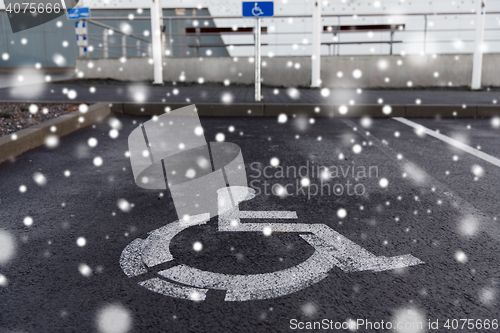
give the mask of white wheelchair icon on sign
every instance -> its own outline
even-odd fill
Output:
[[[264,14],[262,10],[258,7],[258,3],[255,3],[255,5],[253,9],[252,10],[252,14],[255,16],[259,16]]]

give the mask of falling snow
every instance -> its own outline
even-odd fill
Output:
[[[85,238],[83,237],[78,237],[76,243],[78,247],[83,247],[85,246],[87,242]]]
[[[79,265],[78,269],[81,275],[83,275],[85,277],[90,277],[92,274],[92,270],[87,264],[83,263]]]
[[[41,186],[45,186],[47,184],[47,180],[45,176],[41,173],[39,172],[35,172],[33,175],[33,179],[37,184],[37,185]]]
[[[131,209],[131,205],[127,200],[122,198],[117,201],[117,205],[120,210],[124,212],[129,212]]]
[[[462,263],[466,263],[468,260],[468,256],[461,250],[457,250],[455,253],[455,258],[458,262]]]
[[[465,237],[472,237],[476,235],[478,233],[480,225],[480,221],[475,216],[470,215],[466,216],[465,216],[459,220],[458,225],[458,233]]]
[[[368,117],[363,117],[360,122],[361,126],[363,126],[365,128],[370,128],[372,125],[372,119]]]
[[[287,91],[288,96],[293,99],[298,99],[300,97],[300,93],[298,89],[294,88],[288,88]]]
[[[16,252],[16,244],[14,236],[8,231],[0,228],[0,265],[4,265],[8,263],[14,256]]]
[[[89,108],[88,109],[88,105],[84,104],[80,104],[79,107],[79,112],[83,114],[87,113]]]
[[[29,113],[33,115],[35,115],[38,111],[39,109],[37,105],[33,104],[32,103],[29,107]]]
[[[132,317],[130,311],[121,304],[109,304],[100,309],[97,314],[96,319],[96,325],[100,333],[124,333],[129,332],[132,327]]]
[[[491,120],[491,126],[494,128],[499,128],[500,126],[500,117],[493,117]]]
[[[301,310],[304,315],[308,317],[314,317],[318,311],[318,308],[315,304],[311,302],[307,302],[301,306]]]
[[[69,90],[67,94],[67,97],[70,99],[75,99],[77,96],[77,92],[74,90]]]
[[[94,167],[95,166],[97,167],[102,166],[103,162],[103,159],[100,157],[95,157],[93,160]]]
[[[58,147],[58,146],[60,142],[58,137],[54,135],[48,135],[45,139],[45,146],[50,149]]]
[[[383,113],[387,115],[391,114],[392,112],[392,107],[389,105],[384,105],[382,109]]]
[[[33,218],[29,216],[26,216],[23,220],[23,224],[28,227],[32,226],[33,224]]]
[[[233,95],[230,93],[224,93],[221,98],[221,100],[222,102],[227,104],[232,103],[233,99]]]
[[[344,105],[340,105],[342,106],[339,106],[338,110],[340,114],[344,115],[347,114],[348,110],[348,107]]]
[[[477,165],[473,165],[471,168],[471,171],[474,175],[475,176],[479,178],[483,176],[484,174],[484,170],[481,166]]]
[[[196,241],[193,245],[193,250],[197,252],[201,251],[203,248],[203,247],[202,243],[198,241],[197,243]]]
[[[119,131],[116,129],[111,129],[109,132],[109,134],[110,138],[114,139],[118,138],[119,134]]]
[[[308,187],[310,184],[311,183],[309,178],[305,177],[303,178],[302,178],[300,182],[301,184],[301,186],[306,187]]]
[[[97,146],[97,139],[95,138],[89,138],[87,142],[88,146],[93,148],[93,147]]]
[[[358,79],[362,77],[362,71],[358,69],[356,69],[352,72],[352,76],[356,79]]]
[[[412,307],[399,309],[394,312],[393,321],[395,323],[402,323],[401,327],[395,327],[395,332],[402,333],[420,333],[427,332],[426,326],[427,322],[426,315],[420,310],[416,308]],[[422,326],[416,325],[413,323],[422,323]],[[405,325],[406,322],[409,325]]]
[[[8,284],[8,280],[6,276],[2,274],[0,274],[0,286],[2,287],[6,287]]]
[[[278,123],[286,123],[288,119],[288,116],[285,114],[280,114],[278,117]]]
[[[381,178],[379,181],[379,183],[380,187],[385,188],[389,185],[389,181],[385,178]]]
[[[218,133],[215,138],[217,142],[223,142],[225,139],[225,135],[222,133]]]

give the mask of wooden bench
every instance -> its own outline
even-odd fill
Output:
[[[235,29],[227,27],[222,28],[212,27],[205,27],[207,28],[202,27],[198,28],[185,28],[186,35],[193,36],[200,36],[204,35],[205,36],[227,34],[253,34],[253,29],[255,29],[251,27],[249,28],[245,28],[239,27]],[[267,34],[267,27],[261,27],[261,33]]]
[[[323,32],[331,32],[335,33],[340,32],[360,32],[371,31],[375,32],[386,31],[390,31],[392,32],[397,30],[401,31],[405,29],[405,24],[397,24],[395,25],[346,25],[336,26],[332,25],[323,27]]]
[[[338,53],[338,48],[340,44],[365,44],[386,43],[390,44],[390,54],[393,54],[393,43],[402,43],[402,41],[394,41],[394,35],[395,31],[401,31],[405,30],[405,24],[394,24],[392,25],[380,24],[378,25],[344,25],[336,26],[332,25],[328,26],[323,26],[323,33],[332,33],[336,35],[341,32],[343,33],[370,32],[383,32],[385,31],[390,32],[390,41],[382,42],[353,42],[341,43],[337,42],[329,43],[321,43],[324,44],[333,45],[337,45],[337,55]]]

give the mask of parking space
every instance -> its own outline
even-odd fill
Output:
[[[153,292],[138,284],[157,275],[158,269],[150,270],[146,276],[127,277],[120,266],[121,253],[135,238],[146,239],[151,232],[176,220],[175,208],[168,191],[140,189],[134,181],[128,156],[127,136],[147,118],[115,115],[105,121],[62,138],[57,148],[40,147],[0,166],[0,229],[15,242],[12,258],[1,267],[2,280],[0,311],[0,330],[36,332],[91,331],[101,324],[118,325],[129,323],[133,332],[184,331],[206,332],[291,331],[315,322],[328,323],[358,321],[358,331],[377,331],[366,323],[422,323],[424,332],[437,319],[442,332],[447,319],[498,319],[499,234],[497,197],[500,174],[497,166],[393,119],[290,118],[279,123],[276,118],[201,118],[206,140],[215,142],[217,134],[224,133],[225,141],[237,144],[242,150],[249,186],[257,192],[256,198],[240,203],[240,211],[295,211],[298,218],[278,223],[324,225],[334,233],[318,235],[328,242],[335,233],[342,235],[332,267],[324,278],[283,295],[260,300],[228,301],[225,289],[208,288],[205,300],[199,301],[172,297]],[[186,228],[171,238],[170,251],[175,259],[173,265],[186,265],[204,271],[230,275],[264,274],[290,269],[308,260],[319,249],[304,239],[302,232],[224,232],[218,231],[218,220],[216,216],[205,224]],[[412,119],[416,123],[455,139],[494,157],[500,157],[500,130],[491,119]],[[354,244],[378,257],[413,256],[420,263],[394,269],[357,269],[345,270],[341,267],[355,267],[349,249],[360,251]],[[293,282],[296,276],[285,276],[282,283]],[[253,221],[259,223],[277,222],[270,218]],[[117,138],[109,134],[112,129],[120,130]]]

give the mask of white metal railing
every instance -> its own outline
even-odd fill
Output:
[[[96,51],[101,51],[103,58],[109,58],[110,54],[119,57],[123,57],[127,58],[129,55],[128,49],[132,49],[137,51],[136,55],[137,57],[146,56],[151,57],[151,41],[140,36],[124,32],[120,29],[98,22],[93,19],[87,19],[86,21],[90,24],[103,28],[102,33],[89,33],[88,36],[89,40],[97,42],[97,46],[92,44],[89,48],[90,52]],[[121,36],[121,43],[113,43],[109,41],[109,36],[114,34],[115,33]],[[135,46],[127,46],[127,38],[131,38],[136,40]],[[121,52],[110,51],[110,47],[121,49]],[[99,36],[102,38],[95,38]]]
[[[475,13],[467,12],[442,12],[437,13],[381,14],[335,15],[322,15],[322,25],[332,27],[332,31],[324,31],[322,35],[321,50],[322,55],[360,54],[427,53],[472,53],[475,40],[475,27],[465,28],[457,23],[457,28],[440,27],[432,27],[433,20],[450,20],[454,18],[475,19]],[[193,23],[205,20],[213,20],[221,24],[232,26],[253,26],[253,21],[239,17],[229,16],[166,16],[161,18],[165,23],[165,35],[167,56],[174,56],[174,49],[185,49],[192,50],[188,56],[208,56],[197,51],[201,48],[226,48],[231,56],[252,56],[254,47],[253,38],[253,33],[249,33],[248,37],[236,36],[239,34],[200,34],[194,43],[183,43],[178,40],[183,36],[192,36],[183,32],[172,32],[172,22],[181,20],[187,21],[185,27],[194,27]],[[312,44],[307,37],[311,35],[311,31],[273,31],[269,29],[262,39],[262,49],[269,55],[309,55]],[[366,25],[366,21],[359,22],[364,19],[383,19],[387,20],[392,18],[393,24],[402,23],[407,25],[407,29],[382,32],[376,31],[360,33],[360,31],[342,31],[337,28],[343,25]],[[272,26],[278,21],[288,19],[299,20],[306,25],[310,25],[312,15],[281,15],[270,18],[262,18],[263,25]],[[495,38],[494,34],[500,33],[500,25],[496,27],[488,27],[484,29],[486,34],[485,43],[493,45],[489,51],[500,51],[500,38]],[[118,21],[130,21],[129,17],[97,17],[88,22],[102,26],[105,25],[97,21],[113,20]],[[223,42],[218,44],[202,42],[205,36],[222,36]],[[134,20],[151,20],[148,16],[134,17]],[[485,14],[492,18],[500,12],[491,12]],[[141,40],[145,39],[137,35],[126,35]],[[118,33],[122,33],[120,29],[108,27]],[[185,53],[176,56],[187,56]],[[378,46],[379,50],[373,51]],[[423,25],[418,29],[417,25]],[[331,38],[326,37],[330,33]],[[151,43],[148,39],[146,44]],[[143,55],[149,56],[148,52]]]
[[[384,43],[389,44],[390,48],[388,53],[393,55],[393,46],[414,43],[423,44],[420,53],[424,54],[428,52],[430,23],[428,19],[428,13],[417,13],[394,15],[384,14],[348,15],[321,15],[321,4],[318,0],[314,1],[314,11],[312,17],[312,26],[300,32],[286,31],[277,32],[273,29],[265,29],[267,39],[262,45],[261,38],[261,22],[265,21],[273,24],[275,20],[287,18],[291,24],[294,18],[309,19],[311,15],[302,15],[249,18],[255,25],[254,30],[246,28],[240,29],[234,24],[232,29],[220,26],[206,29],[198,27],[200,19],[224,20],[236,20],[246,22],[246,18],[236,17],[190,16],[160,17],[161,10],[159,0],[152,0],[151,7],[151,17],[139,17],[143,20],[151,19],[152,24],[151,41],[152,51],[148,55],[153,58],[154,70],[154,83],[159,84],[163,82],[162,58],[166,55],[164,19],[168,20],[168,37],[169,50],[179,47],[191,47],[198,51],[201,47],[221,47],[233,50],[235,45],[243,47],[249,46],[254,48],[253,54],[255,65],[255,101],[260,101],[260,76],[261,46],[282,47],[289,45],[284,37],[280,37],[280,42],[271,42],[270,37],[288,35],[293,39],[300,35],[312,35],[312,43],[303,38],[302,45],[312,46],[310,54],[312,59],[311,86],[316,88],[321,84],[320,69],[321,45],[327,45],[330,53],[330,46],[333,45],[339,56],[341,44],[358,45]],[[468,13],[433,13],[433,18],[440,16],[446,19],[449,14],[456,17],[460,15],[474,15],[476,25],[474,29],[440,29],[453,34],[460,33],[464,31],[475,31],[473,54],[472,89],[479,89],[481,85],[481,78],[483,47],[483,42],[500,42],[498,39],[484,39],[485,21],[484,0],[478,0],[476,12]],[[254,33],[254,43],[232,43],[228,38],[220,44],[204,44],[201,39],[203,35],[233,35],[243,33]],[[127,57],[127,49],[126,40],[127,36],[145,40],[141,37],[132,35],[93,20],[87,20],[91,23],[104,27],[103,40],[103,57],[109,57],[108,35],[111,30],[122,34],[121,48],[123,57]],[[388,17],[389,25],[345,24],[340,18],[348,17],[352,20],[370,17]],[[373,31],[382,30],[389,32],[389,39],[378,41],[368,41],[353,37],[354,33],[368,30],[367,36],[374,35]],[[419,17],[423,18],[424,24],[423,29],[414,29],[407,19],[404,23],[395,24],[394,20],[402,21],[404,17]],[[195,45],[174,43],[174,36],[193,36],[197,39]],[[187,20],[194,28],[185,23],[180,32],[173,34],[171,26],[172,20]],[[424,40],[394,40],[396,33],[401,34],[407,33],[422,36]],[[332,41],[321,41],[323,33],[333,34]],[[120,17],[99,17],[98,20],[120,20],[126,18]],[[450,43],[458,39],[442,39],[439,43]],[[340,41],[341,34],[349,36],[346,41]],[[488,28],[489,31],[500,31],[500,28]],[[408,23],[410,27],[409,31],[404,28]],[[487,13],[491,15],[499,14],[499,12]],[[298,45],[295,39],[292,47]],[[238,41],[243,38],[238,35]]]

